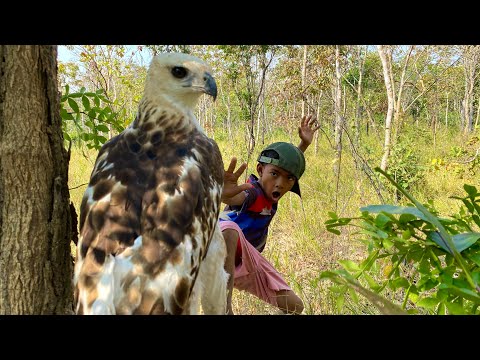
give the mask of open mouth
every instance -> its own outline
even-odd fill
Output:
[[[272,192],[272,199],[276,201],[280,198],[281,194],[281,193],[277,191],[273,191],[275,192]]]

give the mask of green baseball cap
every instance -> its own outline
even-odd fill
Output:
[[[263,163],[272,164],[281,168],[293,174],[296,178],[296,182],[290,191],[291,191],[301,196],[299,184],[299,180],[305,170],[305,160],[303,152],[296,146],[290,143],[284,142],[275,142],[264,149],[260,154],[257,161]],[[278,155],[278,159],[266,156],[265,153],[269,150],[274,150]]]

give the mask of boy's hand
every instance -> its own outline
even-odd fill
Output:
[[[317,120],[315,115],[304,116],[301,120],[301,123],[298,129],[301,142],[298,148],[304,153],[306,149],[312,142],[314,134],[320,127]]]
[[[222,201],[229,204],[234,197],[243,191],[253,187],[253,185],[246,183],[238,186],[238,180],[241,175],[245,170],[248,164],[245,163],[241,164],[237,171],[234,171],[236,166],[237,160],[235,157],[233,157],[228,168],[224,173],[224,186],[222,194]]]

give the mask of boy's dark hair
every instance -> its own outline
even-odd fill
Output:
[[[269,158],[278,159],[279,159],[279,154],[274,150],[265,150],[267,151],[263,151],[262,154],[263,155]],[[266,163],[261,161],[259,161],[262,165],[266,165]]]

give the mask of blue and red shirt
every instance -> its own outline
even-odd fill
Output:
[[[223,216],[227,215],[230,220],[236,223],[242,230],[246,239],[261,253],[264,249],[268,232],[268,227],[277,210],[278,204],[272,202],[267,199],[263,190],[258,182],[258,178],[251,173],[247,182],[253,185],[252,189],[245,190],[246,196],[243,204],[234,206],[227,206],[224,210]]]

